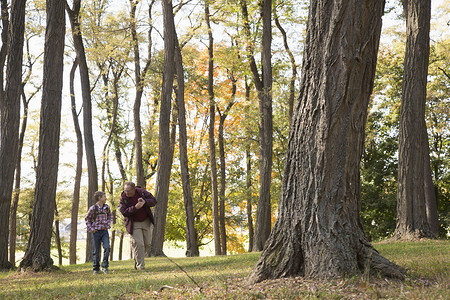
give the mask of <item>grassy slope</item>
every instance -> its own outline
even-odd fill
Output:
[[[305,279],[300,277],[263,282],[252,286],[246,286],[244,279],[258,259],[260,253],[256,253],[217,257],[179,258],[170,260],[166,258],[150,258],[146,259],[147,271],[137,271],[133,269],[134,264],[131,260],[111,262],[109,274],[93,275],[91,264],[82,264],[62,267],[61,271],[51,273],[9,272],[0,273],[0,299],[147,299],[151,298],[166,299],[257,299],[261,298],[272,299],[350,299],[374,299],[378,298],[401,299],[450,299],[450,241],[422,241],[416,242],[380,243],[374,244],[381,254],[409,270],[407,279],[403,282],[397,282],[363,276],[331,281],[321,281]],[[191,280],[174,262],[181,266],[194,280]]]

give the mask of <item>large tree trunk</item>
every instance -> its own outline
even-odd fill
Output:
[[[211,171],[210,177],[211,181],[211,197],[212,207],[213,229],[214,244],[215,250],[215,255],[221,255],[220,229],[219,224],[219,215],[218,192],[217,167],[214,132],[215,124],[215,108],[213,72],[213,58],[214,48],[212,31],[210,23],[210,19],[209,5],[208,1],[205,1],[205,18],[208,30],[209,43],[208,46],[209,59],[208,70],[208,87],[209,109],[210,122],[209,127],[209,147]]]
[[[157,173],[155,197],[159,201],[154,210],[155,218],[155,224],[153,232],[151,255],[156,256],[164,255],[163,248],[168,201],[169,183],[173,156],[173,152],[167,150],[171,148],[170,137],[170,122],[171,104],[175,67],[174,63],[175,45],[175,40],[174,36],[175,30],[172,2],[168,0],[163,0],[162,2],[164,29],[164,68],[160,109],[159,132],[158,169]]]
[[[272,155],[273,151],[272,146],[273,142],[272,99],[272,78],[271,55],[271,1],[262,1],[263,28],[262,49],[262,81],[258,72],[255,60],[253,56],[253,45],[249,42],[251,38],[248,12],[246,2],[246,0],[241,0],[241,9],[244,21],[244,32],[248,41],[247,46],[248,57],[250,64],[250,68],[258,95],[259,103],[259,112],[260,116],[259,123],[259,157],[260,185],[259,196],[256,215],[254,243],[253,248],[254,251],[261,251],[271,231],[271,199],[270,190],[272,171]]]
[[[77,150],[76,171],[74,181],[73,199],[71,213],[71,226],[69,248],[69,264],[77,264],[76,246],[78,227],[78,215],[80,195],[80,191],[82,171],[83,143],[82,135],[78,118],[78,114],[76,108],[74,81],[75,72],[79,62],[75,60],[72,67],[70,74],[71,109],[73,122],[76,136],[77,146]]]
[[[408,239],[426,237],[433,237],[427,218],[426,212],[424,183],[425,157],[424,153],[427,139],[425,119],[426,90],[429,56],[429,40],[431,5],[431,0],[408,0],[405,4],[407,35],[400,115],[399,136],[398,187],[397,216],[397,223],[393,238]]]
[[[87,206],[88,208],[94,204],[93,194],[98,190],[98,176],[94,145],[92,123],[92,104],[90,88],[89,73],[81,32],[81,29],[79,17],[81,5],[81,0],[73,0],[73,9],[70,9],[66,2],[66,8],[71,26],[72,32],[72,36],[77,58],[79,63],[79,67],[83,102],[83,125],[84,137],[88,174],[88,183]],[[88,234],[86,241],[86,257],[85,262],[89,262],[93,259],[91,234]]]
[[[25,255],[20,265],[21,269],[31,268],[34,272],[53,268],[53,261],[50,255],[50,248],[54,215],[59,156],[59,143],[61,112],[61,98],[63,79],[63,68],[65,25],[64,3],[58,0],[47,0],[47,21],[44,57],[43,88],[41,107],[39,142],[39,153],[35,193],[32,216],[30,237]]]
[[[184,74],[182,56],[180,46],[175,32],[176,43],[175,44],[175,60],[177,76],[177,94],[176,96],[178,109],[179,129],[179,142],[180,162],[183,190],[183,195],[186,218],[186,256],[190,257],[199,256],[199,250],[197,242],[197,233],[195,227],[192,194],[190,182],[187,145],[187,132],[186,123],[185,100],[184,94],[185,90],[184,85]]]
[[[301,275],[314,278],[329,278],[360,274],[364,271],[372,271],[384,276],[403,277],[403,269],[383,258],[366,239],[359,217],[360,200],[360,162],[363,149],[365,124],[369,99],[372,92],[384,5],[384,1],[358,1],[354,0],[340,1],[312,0],[310,6],[300,91],[290,130],[278,217],[261,257],[249,276],[250,283],[266,279]]]
[[[11,31],[10,42],[8,52],[6,92],[0,91],[3,97],[0,97],[0,193],[0,269],[10,269],[12,266],[8,259],[8,248],[9,220],[14,174],[18,152],[19,136],[20,114],[20,102],[22,91],[22,72],[23,50],[24,38],[25,0],[17,0],[12,2],[11,13]],[[2,1],[2,10],[5,9]]]

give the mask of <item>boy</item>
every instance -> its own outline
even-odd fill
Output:
[[[98,274],[100,266],[100,244],[103,244],[104,251],[103,260],[101,265],[101,269],[103,273],[107,274],[109,265],[108,258],[109,258],[110,248],[109,235],[108,230],[112,221],[112,216],[110,208],[106,203],[106,194],[102,191],[98,191],[94,193],[94,199],[97,203],[90,207],[85,218],[88,232],[92,233],[93,243],[93,270],[94,274]]]

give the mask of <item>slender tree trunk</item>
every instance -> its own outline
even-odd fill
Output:
[[[65,25],[64,3],[57,0],[47,0],[47,20],[44,56],[43,89],[41,105],[41,110],[39,141],[39,154],[36,181],[36,187],[34,200],[30,235],[25,255],[20,264],[21,269],[31,268],[35,272],[54,268],[50,254],[50,250],[54,213],[56,204],[55,200],[56,192],[59,156],[59,143],[61,112],[61,98],[63,79],[63,68]]]
[[[92,119],[92,103],[90,90],[89,71],[87,64],[86,56],[81,33],[80,16],[81,0],[73,0],[73,9],[71,9],[66,2],[66,8],[71,26],[72,32],[72,36],[77,58],[79,63],[79,68],[80,74],[83,105],[83,125],[85,148],[88,173],[88,183],[87,206],[88,208],[94,204],[93,195],[98,189],[98,180],[97,165],[95,157],[95,152],[93,136]],[[91,262],[93,258],[92,247],[92,241],[91,234],[87,234],[86,245],[86,257],[85,262]]]
[[[149,48],[148,52],[149,56],[147,60],[146,64],[141,74],[139,43],[136,28],[136,8],[139,1],[129,0],[131,6],[130,17],[131,22],[130,25],[132,35],[135,71],[135,100],[133,109],[135,141],[135,148],[136,154],[135,158],[136,176],[136,184],[145,188],[146,184],[145,174],[143,162],[142,133],[140,117],[141,99],[143,94],[144,80],[149,67],[150,67],[151,57],[151,39],[149,42]],[[151,18],[151,9],[155,1],[152,1],[149,6],[149,13]],[[150,26],[149,38],[151,38],[151,34],[152,26]]]
[[[11,209],[10,218],[10,253],[9,260],[13,267],[15,266],[15,259],[16,243],[17,233],[16,229],[17,223],[17,212],[20,193],[21,171],[21,157],[25,134],[27,126],[28,114],[28,109],[29,99],[28,102],[22,88],[22,99],[23,107],[24,111],[22,119],[22,123],[20,132],[19,137],[18,154],[16,162],[15,173],[15,182],[13,198]],[[29,75],[31,75],[31,71],[30,69]]]
[[[251,129],[247,124],[246,129],[246,182],[247,192],[246,196],[247,200],[247,217],[249,237],[249,241],[248,252],[252,252],[254,243],[254,231],[253,224],[252,193],[251,189],[252,185],[251,160],[251,156],[250,147],[252,138]],[[245,77],[245,98],[248,103],[250,103],[250,87],[247,81],[247,77]],[[250,119],[249,108],[248,104],[245,109],[245,115],[246,119]]]
[[[6,91],[4,94],[2,84],[1,96],[6,96],[0,98],[0,194],[0,269],[11,269],[13,266],[8,259],[8,252],[9,222],[12,191],[14,179],[14,172],[18,155],[20,116],[20,100],[22,92],[22,67],[24,38],[25,0],[17,0],[12,2],[11,13],[11,33],[7,61],[7,76]],[[6,9],[2,1],[2,16],[7,13]],[[6,20],[3,24],[7,24]]]
[[[404,270],[382,257],[366,239],[359,217],[360,197],[360,162],[363,150],[364,134],[368,105],[373,86],[384,5],[384,1],[358,1],[354,0],[340,1],[311,0],[299,97],[296,103],[294,116],[290,130],[278,217],[261,257],[249,276],[250,283],[270,278],[301,276],[316,278],[330,278],[354,275],[366,271],[402,279]]]
[[[247,146],[246,155],[246,167],[247,165],[246,172],[246,182],[247,192],[246,196],[247,200],[247,219],[248,225],[249,239],[248,252],[253,252],[254,234],[253,224],[252,207],[252,196],[251,189],[252,185],[251,174],[251,154],[249,150],[250,146]]]
[[[1,0],[1,25],[2,29],[1,34],[2,45],[0,49],[0,106],[4,99],[5,95],[4,84],[4,70],[7,57],[7,53],[9,45],[9,8],[9,4],[7,0]]]
[[[219,111],[219,127],[218,136],[219,150],[220,158],[219,156],[220,168],[220,180],[219,203],[219,221],[221,249],[221,254],[226,256],[227,252],[227,237],[226,233],[225,210],[225,204],[226,198],[225,200],[226,180],[226,173],[224,141],[224,124],[226,115],[221,115]]]
[[[262,64],[263,90],[258,92],[260,101],[259,102],[260,119],[259,132],[259,152],[260,150],[259,160],[261,184],[257,210],[255,233],[255,244],[254,249],[258,251],[262,250],[271,230],[271,200],[270,189],[272,172],[273,134],[272,107],[272,79],[271,56],[271,0],[263,0],[263,41]]]
[[[294,56],[288,45],[286,32],[279,21],[279,19],[276,13],[276,11],[274,11],[274,20],[277,27],[281,33],[283,38],[283,43],[285,50],[288,55],[289,56],[292,68],[292,73],[289,86],[289,119],[291,122],[293,112],[295,97],[295,81],[297,78],[297,67]]]
[[[435,190],[435,186],[433,182],[432,175],[431,167],[430,150],[428,138],[428,135],[426,134],[424,153],[424,176],[425,202],[427,219],[432,233],[436,239],[439,235],[439,223],[437,205],[437,199]],[[426,126],[424,129],[426,130]]]
[[[211,192],[213,227],[213,231],[215,251],[215,255],[222,255],[221,248],[219,218],[218,188],[217,173],[217,168],[215,144],[214,130],[215,126],[215,106],[214,91],[213,87],[214,83],[213,76],[213,52],[213,37],[209,17],[210,19],[209,4],[207,0],[205,3],[205,18],[208,30],[209,43],[208,48],[209,57],[208,76],[208,87],[210,120],[209,131],[209,148],[210,154],[211,176]]]
[[[120,261],[122,260],[123,248],[124,232],[122,229],[121,232],[119,242],[119,249],[118,260]]]
[[[113,261],[114,257],[114,252],[116,233],[116,228],[115,226],[117,222],[116,212],[117,214],[116,204],[114,200],[114,183],[109,166],[109,160],[108,162],[108,171],[110,183],[109,191],[110,195],[110,199],[112,214],[112,220],[111,239],[110,260],[111,261]]]
[[[399,147],[398,180],[397,223],[393,238],[408,239],[412,238],[433,237],[427,220],[424,189],[425,183],[424,170],[426,141],[427,137],[425,119],[426,88],[429,57],[429,39],[431,4],[431,0],[408,0],[405,7],[406,17],[407,36],[405,56],[405,63],[399,124]]]
[[[260,120],[259,121],[259,158],[260,180],[260,189],[256,217],[254,243],[253,250],[258,252],[262,250],[271,230],[271,198],[270,191],[272,167],[273,122],[272,117],[272,79],[271,56],[271,1],[262,1],[263,27],[263,38],[262,63],[263,67],[262,74],[262,81],[258,72],[255,60],[253,56],[253,45],[248,43],[247,49],[250,68],[258,95]],[[250,28],[246,0],[241,0],[241,8],[244,20],[244,30],[247,40],[250,40]]]
[[[59,216],[58,211],[56,205],[55,207],[55,240],[57,248],[58,254],[58,265],[61,266],[62,264],[62,259],[63,259],[61,242],[59,226],[60,224],[59,220]]]
[[[71,109],[75,132],[76,136],[77,146],[77,152],[76,169],[74,182],[73,199],[71,213],[71,226],[69,248],[69,264],[77,264],[77,254],[76,256],[77,246],[78,219],[78,215],[80,196],[80,191],[82,171],[83,147],[83,140],[79,122],[78,115],[76,108],[74,81],[75,72],[79,61],[75,60],[72,67],[70,74],[70,82],[71,104]]]
[[[112,98],[113,102],[112,115],[112,118],[109,117],[111,115],[109,112],[108,115],[108,119],[111,119],[111,127],[109,132],[103,149],[102,156],[102,176],[101,174],[102,182],[102,191],[106,190],[105,170],[107,161],[109,159],[107,153],[109,153],[108,149],[112,139],[115,134],[117,121],[118,109],[119,103],[119,99],[118,82],[123,70],[122,68],[116,75],[114,72],[113,89],[114,89]],[[106,79],[105,86],[107,86],[108,82]]]
[[[224,127],[225,121],[231,109],[235,102],[236,90],[237,92],[236,80],[232,73],[230,76],[231,83],[232,81],[231,99],[223,113],[219,112],[219,130],[218,134],[219,138],[220,166],[221,181],[220,188],[219,218],[221,249],[222,256],[227,254],[227,239],[226,230],[225,207],[226,197],[225,193],[226,189],[226,172],[225,157],[224,134]]]
[[[122,156],[118,140],[115,137],[114,142],[114,151],[116,160],[121,176],[122,182],[122,186],[124,186],[124,183],[127,181],[126,176],[125,169],[122,160]],[[118,260],[122,260],[123,244],[124,236],[124,232],[122,229],[120,232],[119,243],[119,247]]]
[[[161,99],[159,127],[159,134],[158,167],[156,183],[156,190],[155,195],[158,203],[154,210],[155,218],[155,224],[153,232],[151,255],[156,256],[164,255],[163,248],[168,201],[168,195],[171,167],[173,156],[173,152],[166,150],[171,148],[170,141],[170,118],[173,83],[175,70],[174,66],[175,42],[174,34],[175,30],[172,2],[168,0],[162,0],[164,31],[164,68],[162,88]]]
[[[185,99],[184,94],[185,90],[184,85],[184,74],[182,56],[180,46],[175,32],[176,43],[175,44],[175,60],[177,76],[177,92],[176,96],[178,109],[179,129],[179,142],[180,162],[183,190],[183,195],[186,218],[186,256],[190,257],[199,256],[199,250],[197,242],[197,233],[195,227],[192,194],[190,181],[187,146],[186,112],[185,111]]]
[[[2,29],[1,34],[2,45],[0,49],[0,106],[4,99],[5,95],[4,84],[4,70],[7,57],[7,53],[9,45],[9,4],[7,0],[1,0],[1,25]]]

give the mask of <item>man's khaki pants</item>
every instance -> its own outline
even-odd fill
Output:
[[[135,262],[135,268],[139,270],[145,269],[145,257],[147,252],[150,247],[152,238],[153,225],[148,217],[147,219],[142,222],[133,222],[133,233],[131,237],[131,243],[133,255]]]

